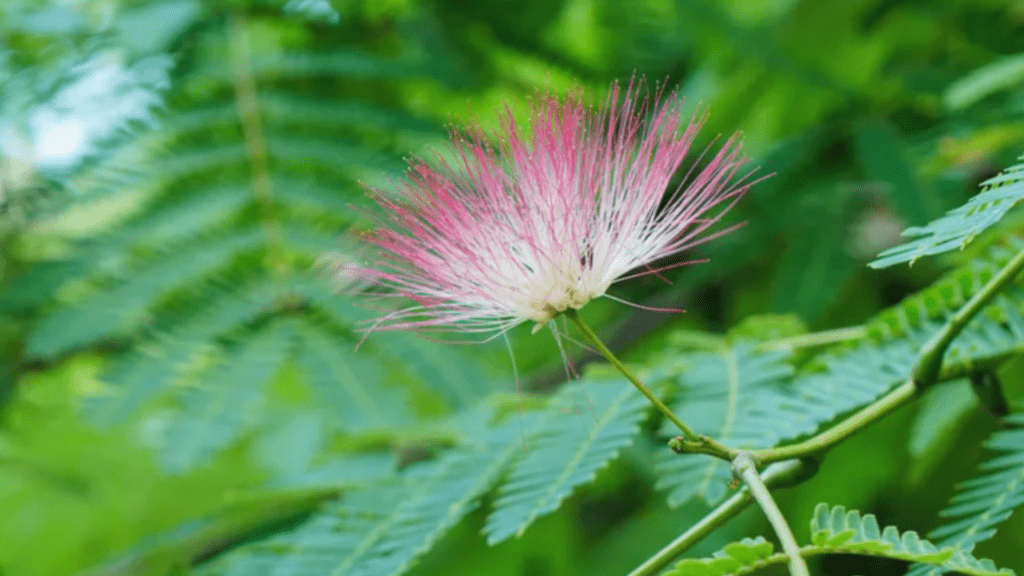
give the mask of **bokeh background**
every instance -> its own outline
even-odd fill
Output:
[[[330,270],[351,260],[354,246],[346,230],[363,227],[364,185],[387,188],[411,156],[445,152],[446,126],[474,122],[493,129],[506,105],[520,115],[535,93],[583,87],[599,101],[612,81],[641,76],[709,114],[701,146],[741,131],[747,153],[769,178],[756,186],[729,216],[742,228],[694,252],[705,264],[618,285],[614,295],[653,306],[684,306],[683,315],[643,312],[608,301],[590,303],[585,314],[626,358],[641,358],[688,334],[740,329],[781,334],[856,325],[972,256],[969,251],[878,272],[865,266],[907,226],[924,224],[975,194],[978,183],[1012,163],[1024,146],[1024,3],[989,0],[521,0],[55,1],[5,0],[0,15],[0,575],[177,574],[236,545],[297,522],[308,509],[279,506],[268,489],[354,453],[388,454],[402,463],[424,458],[445,442],[432,423],[486,397],[511,409],[562,384],[564,372],[553,340],[526,327],[511,334],[523,388],[517,395],[505,345],[441,346],[404,334],[375,334],[356,352],[354,322],[369,315],[341,294]],[[424,556],[413,574],[545,575],[625,573],[707,511],[701,502],[670,510],[654,486],[650,446],[641,443],[520,538],[489,549],[478,534],[486,511],[477,511]],[[831,453],[816,479],[779,495],[792,519],[804,518],[822,500],[876,512],[881,522],[927,533],[959,480],[969,476],[996,421],[977,408],[966,384],[954,386],[886,419]],[[976,554],[1022,571],[1024,526],[1018,515]],[[827,574],[902,574],[905,566],[833,557],[819,568]],[[699,548],[706,553],[732,538],[765,532],[758,514],[748,512]],[[1000,231],[1021,225],[1012,214]]]

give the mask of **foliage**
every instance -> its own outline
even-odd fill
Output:
[[[794,369],[787,361],[789,355],[786,351],[760,352],[750,343],[742,343],[719,352],[695,354],[685,358],[685,367],[677,377],[681,390],[674,410],[684,421],[692,423],[699,433],[706,434],[726,444],[746,448],[766,447],[777,444],[781,438],[772,431],[779,426],[789,424],[789,406],[778,401],[787,391]],[[725,496],[732,473],[727,462],[712,459],[682,458],[668,452],[661,452],[656,469],[659,473],[658,488],[669,489],[669,504],[676,506],[697,495],[711,503],[717,503]],[[667,434],[672,432],[666,425],[661,431]],[[792,412],[800,413],[798,405]],[[772,406],[780,411],[773,413]]]
[[[940,570],[954,570],[962,574],[977,576],[991,576],[1014,573],[1008,569],[998,570],[990,559],[980,560],[952,547],[939,547],[926,540],[922,540],[914,531],[900,532],[891,525],[880,531],[876,518],[872,514],[862,515],[856,510],[847,511],[843,506],[830,507],[825,504],[819,504],[811,521],[811,543],[801,548],[801,554],[807,556],[827,554],[851,554],[921,562],[935,566]],[[786,563],[787,555],[779,553],[773,554],[774,546],[762,538],[745,540],[730,544],[710,558],[697,560],[686,558],[665,574],[669,576],[723,576],[749,574],[769,565]]]
[[[661,371],[681,383],[678,414],[723,442],[747,448],[772,446],[807,435],[853,409],[865,405],[907,378],[921,346],[937,328],[936,321],[924,318],[900,334],[890,333],[887,344],[868,341],[841,351],[827,352],[813,363],[824,367],[800,373],[786,360],[792,355],[787,351],[760,352],[744,341],[720,352],[673,355],[645,371],[650,377]],[[587,481],[633,439],[647,407],[641,396],[615,378],[602,381],[586,377],[580,382],[587,404],[580,402],[572,385],[563,389],[538,416],[531,412],[520,422],[528,451],[499,483],[497,473],[485,476],[487,482],[496,483],[498,496],[483,530],[491,544],[524,532],[535,516],[551,512],[578,485]],[[261,570],[290,570],[309,561],[306,552],[329,557],[321,570],[368,571],[379,562],[374,555],[354,558],[334,549],[326,550],[306,542],[350,542],[367,532],[383,539],[392,523],[404,517],[401,508],[368,525],[337,523],[336,517],[366,516],[343,502],[325,513],[332,520],[312,521],[303,530],[282,540],[291,552],[282,554],[282,541],[272,540],[255,548],[272,550],[259,559]],[[949,355],[952,366],[979,363],[1019,351],[1024,337],[1024,301],[1003,300],[1001,319],[981,319],[963,332]],[[720,461],[692,456],[680,456],[663,449],[659,457],[659,483],[670,488],[669,503],[676,505],[698,495],[713,503],[724,496],[729,478],[728,466]],[[485,487],[474,482],[467,491],[467,474],[438,477],[425,484],[412,472],[414,480],[404,491],[389,492],[388,500],[401,507],[416,499],[425,485],[431,494],[473,502]],[[509,441],[504,450],[487,449],[487,460],[475,461],[475,471],[503,470],[518,444],[508,437],[508,422],[496,428],[488,426],[468,432],[470,438],[488,438],[495,433]],[[934,551],[916,546],[916,535],[888,552],[890,557],[921,561]],[[401,532],[426,543],[435,538],[436,525],[419,520]],[[1000,492],[986,490],[973,503],[993,507],[1016,506]],[[916,305],[913,299],[880,317],[906,316]],[[972,559],[947,556],[942,561],[979,570]],[[955,272],[932,288],[937,290],[963,276]],[[819,553],[829,549],[855,550],[835,543],[826,546],[818,540]],[[222,572],[256,570],[243,563],[244,570],[232,564]],[[366,545],[394,550],[398,545],[373,542]],[[464,449],[457,447],[444,455],[454,458]],[[565,416],[578,411],[583,422]],[[996,248],[993,261],[1004,253]],[[592,427],[587,421],[591,414],[596,421]],[[957,547],[957,554],[970,552]]]
[[[676,357],[675,362],[683,366],[676,377],[681,393],[674,410],[686,420],[694,423],[698,431],[729,445],[749,449],[770,447],[805,437],[826,424],[882,395],[907,378],[920,348],[932,336],[944,320],[972,296],[997,267],[1005,264],[1011,252],[1001,247],[992,248],[988,258],[975,261],[971,266],[952,272],[921,293],[882,313],[866,323],[875,338],[819,355],[811,370],[796,374],[788,350],[771,350],[742,341],[712,354],[704,352]],[[1024,330],[1024,294],[1017,285],[998,298],[987,320],[978,319],[961,333],[946,356],[950,362],[971,365],[1020,351]],[[664,452],[658,461],[659,487],[670,489],[669,504],[676,506],[697,495],[713,505],[723,498],[731,474],[726,462],[683,458]],[[1020,239],[1012,242],[1015,249],[1022,248]],[[671,433],[666,424],[662,433]]]
[[[964,482],[958,487],[958,492],[952,499],[948,508],[939,513],[941,517],[952,519],[930,533],[930,537],[938,539],[941,546],[950,547],[960,552],[970,553],[977,543],[989,539],[995,534],[996,526],[1006,521],[1017,507],[1024,503],[1024,432],[1020,427],[1024,422],[1024,414],[1016,413],[1005,418],[1005,425],[1012,428],[995,432],[985,446],[1000,453],[980,466],[983,475]],[[924,575],[935,576],[943,572],[920,565],[909,573],[918,576]]]
[[[998,175],[982,182],[982,191],[965,204],[951,211],[944,217],[934,221],[923,227],[913,227],[906,229],[903,235],[915,239],[884,251],[869,266],[880,268],[906,262],[913,263],[918,257],[938,254],[962,248],[979,234],[996,223],[1015,205],[1024,197],[1024,164],[1016,164]]]
[[[590,363],[567,330],[562,360],[554,342],[518,329],[509,335],[512,363],[504,345],[456,346],[394,333],[366,333],[367,304],[343,270],[366,256],[355,242],[366,187],[388,190],[410,154],[445,157],[444,124],[474,121],[495,130],[495,106],[520,114],[536,91],[584,87],[599,101],[610,82],[639,74],[677,90],[688,110],[710,106],[701,143],[741,129],[749,152],[768,175],[730,214],[738,229],[686,256],[711,262],[617,284],[610,295],[647,307],[688,308],[687,315],[660,315],[609,301],[593,301],[582,313],[683,420],[718,441],[746,450],[791,445],[829,429],[907,381],[923,345],[1024,246],[1014,206],[1021,197],[1020,39],[1013,9],[996,2],[911,3],[790,1],[766,7],[739,0],[463,2],[96,0],[56,5],[20,0],[0,6],[0,406],[0,539],[14,551],[0,559],[0,572],[15,574],[432,574],[552,574],[583,566],[596,575],[629,571],[732,493],[728,462],[670,452],[664,441],[675,433],[619,375]],[[1004,416],[997,431],[977,407],[1019,406],[1024,327],[1024,281],[1002,290],[960,333],[944,356],[942,379],[988,379],[988,400],[926,391],[931,410],[907,409],[876,425],[893,442],[856,445],[858,462],[895,462],[875,492],[826,470],[779,501],[789,517],[834,493],[846,507],[877,510],[899,526],[928,527],[956,481],[962,481],[929,545],[909,532],[880,531],[872,515],[818,507],[807,555],[865,554],[922,563],[911,574],[998,572],[973,558],[976,544],[1000,566],[1016,564],[1022,503],[1020,413]],[[766,539],[744,539],[757,521],[727,523],[696,555],[723,548],[715,557],[677,563],[675,573],[728,574],[786,561]],[[58,127],[82,123],[83,146],[63,155],[39,122],[48,113]],[[974,472],[960,460],[985,434],[994,454]],[[947,258],[876,272],[863,266],[884,267],[961,249]],[[909,420],[932,433],[914,434],[909,459],[901,443]],[[910,241],[892,248],[905,225]]]
[[[5,299],[21,306],[37,303],[73,281],[83,286],[73,298],[61,301],[35,322],[24,351],[30,360],[51,360],[83,347],[107,343],[127,350],[115,356],[107,380],[118,385],[92,401],[91,411],[106,422],[118,422],[145,406],[162,406],[158,446],[168,471],[180,472],[200,464],[244,435],[267,414],[275,377],[293,366],[342,430],[374,432],[409,422],[408,397],[414,390],[387,384],[394,375],[380,368],[395,361],[372,362],[375,350],[388,346],[371,341],[358,356],[351,352],[360,336],[352,332],[357,318],[340,298],[332,297],[326,274],[317,275],[309,269],[337,246],[336,233],[351,223],[348,206],[360,197],[355,179],[369,170],[398,170],[402,165],[386,144],[401,133],[430,134],[439,131],[432,123],[362,97],[330,98],[303,90],[302,78],[330,78],[342,95],[355,82],[389,76],[399,67],[404,73],[421,74],[426,69],[345,48],[319,53],[289,55],[285,38],[251,47],[244,24],[213,8],[218,23],[202,35],[206,42],[226,43],[230,56],[179,80],[184,87],[202,80],[207,98],[174,95],[181,104],[164,115],[161,131],[145,134],[79,176],[94,196],[102,195],[134,204],[132,212],[85,241],[77,257],[36,271],[45,275],[46,289],[30,277],[21,279]],[[432,346],[419,369],[449,372],[424,386],[452,386],[441,392],[447,402],[476,398],[486,377],[454,351]],[[404,359],[412,346],[397,351]]]
[[[478,505],[481,496],[498,484],[498,498],[484,530],[491,544],[522,533],[537,517],[555,511],[576,487],[588,482],[634,439],[639,431],[638,423],[648,412],[645,400],[617,378],[584,378],[579,385],[586,395],[585,406],[572,386],[565,389],[543,410],[518,419],[509,417],[494,427],[477,414],[461,424],[464,442],[431,462],[412,465],[391,482],[345,495],[337,505],[328,506],[299,529],[254,545],[227,559],[227,565],[212,572],[219,574],[338,571],[348,574],[402,574],[410,562],[427,550],[451,527]],[[575,410],[581,419],[565,417]]]

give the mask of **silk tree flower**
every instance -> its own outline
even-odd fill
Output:
[[[650,97],[643,82],[631,83],[624,91],[614,84],[602,106],[591,106],[580,89],[561,99],[546,93],[532,101],[529,130],[516,125],[511,109],[504,112],[498,134],[489,134],[477,126],[463,132],[453,131],[454,159],[413,160],[408,172],[391,193],[370,191],[380,210],[370,215],[377,228],[362,235],[378,254],[375,264],[345,269],[345,274],[384,289],[376,294],[403,298],[408,305],[379,318],[371,329],[425,330],[503,333],[522,322],[535,322],[539,328],[567,309],[580,309],[592,299],[605,296],[612,283],[670,268],[653,269],[650,265],[727,232],[710,230],[751,185],[736,135],[714,152],[707,150],[691,163],[678,187],[669,184],[686,161],[704,118],[695,115],[688,124],[681,116],[680,102],[674,93],[662,100],[660,91]]]

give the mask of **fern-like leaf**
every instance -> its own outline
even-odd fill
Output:
[[[338,576],[396,576],[402,573],[454,525],[475,509],[483,495],[522,451],[518,421],[514,419],[505,425],[477,432],[474,443],[448,451],[435,461],[413,465],[392,482],[384,481],[374,488],[348,493],[339,503],[330,505],[296,530],[264,541],[229,555],[207,572],[227,576],[255,576],[275,574]]]
[[[873,514],[862,515],[857,511],[838,506],[831,508],[825,504],[818,504],[811,521],[812,542],[799,550],[804,557],[831,554],[850,554],[924,563],[970,576],[1002,576],[1014,574],[1010,569],[998,569],[991,560],[980,560],[962,551],[949,547],[939,547],[911,531],[900,533],[893,525],[881,530]],[[709,558],[681,560],[666,576],[741,576],[769,566],[784,564],[789,560],[785,554],[773,552],[773,545],[760,538],[730,544]]]
[[[408,399],[401,389],[385,385],[379,366],[368,357],[354,352],[354,342],[339,339],[309,324],[300,324],[298,334],[298,365],[318,396],[327,402],[342,429],[350,431],[379,430],[394,428],[410,421]]]
[[[24,277],[5,285],[0,304],[5,310],[42,312],[28,337],[27,360],[49,362],[74,351],[102,345],[111,351],[102,395],[85,403],[96,420],[110,423],[129,418],[140,408],[184,404],[168,412],[158,451],[176,471],[195,465],[247,432],[246,418],[223,408],[229,403],[256,407],[305,402],[333,433],[377,432],[382,442],[413,420],[408,401],[414,393],[426,413],[472,405],[490,385],[473,360],[431,344],[390,345],[371,341],[356,354],[355,324],[366,315],[342,304],[326,277],[311,279],[309,271],[326,253],[343,250],[337,236],[357,220],[352,205],[365,197],[360,181],[394,178],[407,166],[396,151],[417,148],[444,135],[439,123],[404,110],[401,90],[387,83],[402,77],[437,78],[445,70],[418,48],[395,56],[377,55],[350,40],[330,33],[305,47],[275,40],[245,50],[246,39],[261,27],[237,10],[214,3],[197,6],[189,30],[181,60],[203,64],[183,68],[168,91],[172,105],[147,133],[128,135],[75,177],[71,186],[81,198],[115,200],[128,209],[86,231],[67,261],[29,267]],[[279,387],[266,386],[263,377],[229,378],[230,369],[210,368],[256,346],[269,325],[288,333],[289,344],[273,361],[288,374]],[[212,42],[229,44],[233,48],[208,59],[188,52]],[[79,216],[73,211],[58,216],[71,223]],[[331,84],[330,95],[316,87]]]
[[[812,546],[804,549],[812,554],[829,553],[844,553],[877,556],[936,565],[943,571],[953,570],[972,576],[991,576],[1014,573],[1010,569],[998,569],[991,560],[975,558],[968,553],[949,546],[937,546],[929,541],[920,538],[916,532],[911,531],[900,533],[893,525],[881,530],[874,516],[870,514],[862,515],[857,511],[838,506],[830,509],[828,505],[821,503],[816,508],[811,522]]]
[[[586,378],[581,383],[586,399],[572,398],[581,394],[570,384],[554,400],[549,410],[555,414],[545,421],[548,425],[531,433],[527,439],[530,449],[526,456],[516,464],[502,485],[495,507],[484,529],[489,544],[495,544],[513,536],[520,536],[534,520],[557,509],[576,487],[591,481],[621,450],[632,443],[650,406],[645,398],[620,378],[606,378]],[[582,418],[575,418],[571,412],[578,412]]]
[[[702,559],[685,559],[676,564],[671,570],[665,572],[665,576],[724,576],[744,574],[751,572],[762,566],[767,566],[773,558],[774,546],[761,537],[754,539],[746,539],[726,545],[723,549],[715,553],[711,557]]]
[[[203,387],[186,389],[181,396],[182,408],[172,416],[161,438],[160,460],[168,471],[180,472],[208,459],[210,455],[227,446],[250,427],[261,410],[265,397],[265,387],[282,366],[290,346],[292,333],[281,325],[263,330],[247,339],[223,361],[201,377],[204,383]]]
[[[42,319],[28,342],[27,355],[40,359],[51,359],[76,347],[102,340],[129,335],[140,328],[149,320],[152,307],[163,297],[175,289],[181,289],[190,281],[200,280],[241,252],[259,245],[260,235],[257,231],[246,231],[239,234],[231,234],[214,241],[204,243],[201,249],[181,248],[172,256],[155,260],[133,272],[131,276],[114,286],[99,290],[89,297],[71,306],[60,308],[52,314]]]
[[[922,227],[911,227],[904,231],[903,235],[913,240],[882,252],[877,259],[869,264],[872,268],[883,268],[905,262],[913,263],[919,257],[939,254],[962,248],[979,234],[999,221],[1010,209],[1024,198],[1024,163],[1019,163],[982,183],[983,190],[965,204]]]
[[[202,306],[203,312],[169,333],[155,336],[149,341],[121,359],[105,374],[105,380],[119,384],[116,393],[91,399],[87,406],[91,419],[97,423],[110,424],[125,420],[139,408],[179,382],[192,366],[199,365],[218,349],[215,339],[235,330],[256,318],[273,310],[276,304],[279,288],[267,280],[262,279],[252,282],[241,282],[231,290],[212,290]]]
[[[867,404],[907,379],[922,347],[953,313],[1024,243],[1019,239],[1010,241],[1010,247],[995,247],[984,259],[948,275],[933,286],[886,311],[867,323],[872,338],[853,346],[823,353],[812,365],[819,369],[789,378],[784,357],[759,353],[748,344],[739,344],[727,352],[691,354],[671,359],[684,366],[677,378],[681,392],[676,411],[685,420],[692,421],[697,431],[740,447],[756,448],[788,442],[811,434],[848,413]],[[947,350],[944,366],[970,367],[1024,352],[1024,289],[1013,284],[996,297],[992,305],[966,326]],[[659,456],[660,487],[670,489],[669,504],[678,505],[697,495],[714,504],[724,496],[730,476],[728,468],[709,458],[664,453]]]
[[[996,526],[1008,519],[1016,508],[1024,504],[1024,413],[1016,413],[1005,417],[1004,422],[1014,428],[995,432],[986,443],[986,447],[997,452],[997,456],[982,464],[980,468],[983,475],[963,482],[947,508],[940,513],[950,521],[931,532],[929,536],[938,540],[941,545],[966,553],[971,552],[977,543],[991,538],[997,531]],[[907,576],[938,576],[946,572],[942,569],[921,565],[913,568]]]
[[[676,414],[696,430],[729,445],[742,448],[756,448],[770,445],[778,441],[770,421],[784,419],[787,414],[768,414],[766,421],[754,415],[755,409],[784,386],[794,370],[786,361],[787,352],[760,353],[748,342],[719,352],[694,354],[681,359],[685,366],[676,378],[681,390],[679,401],[672,406]],[[657,456],[658,489],[670,489],[669,502],[673,507],[698,495],[710,503],[716,502],[725,496],[731,476],[729,464],[717,459],[684,457],[664,451]],[[666,424],[662,433],[673,434],[675,430]]]
[[[845,353],[824,357],[825,370],[793,377],[793,370],[784,351],[759,352],[747,342],[717,354],[700,354],[682,359],[690,365],[678,375],[681,391],[677,412],[699,431],[732,446],[743,448],[762,448],[776,445],[811,434],[827,423],[856,408],[872,401],[906,378],[913,365],[920,343],[916,337],[882,344],[867,343]],[[669,489],[669,505],[678,506],[696,495],[713,505],[726,495],[731,473],[727,464],[715,459],[663,452],[658,456],[659,488]],[[666,427],[662,431],[670,435],[673,431]]]

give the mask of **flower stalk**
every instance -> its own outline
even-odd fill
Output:
[[[690,442],[701,443],[702,436],[698,434],[680,419],[644,384],[627,368],[601,340],[585,321],[581,318],[577,310],[569,309],[563,313],[580,330],[587,342],[594,346],[600,354],[632,383],[656,408],[660,412],[679,429]]]

